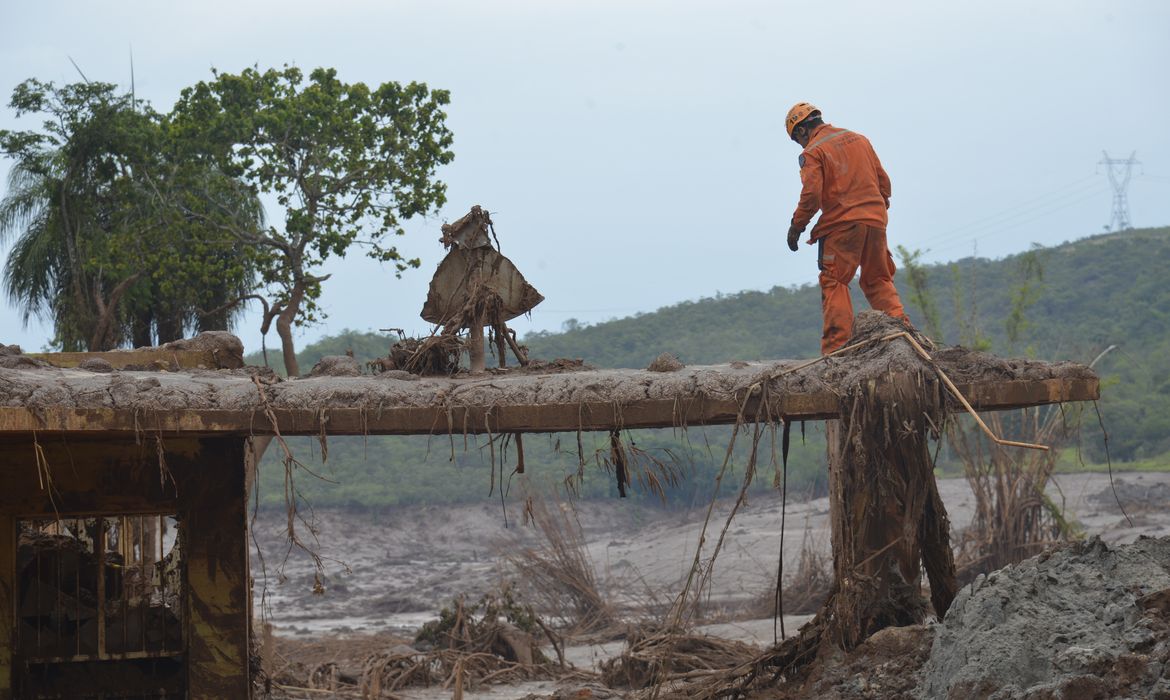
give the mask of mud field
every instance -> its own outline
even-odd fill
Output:
[[[263,608],[284,660],[314,658],[314,644],[336,657],[340,647],[359,657],[371,649],[409,641],[420,625],[436,618],[438,610],[462,593],[469,601],[515,577],[504,553],[538,542],[536,529],[520,524],[519,504],[510,507],[506,520],[498,502],[458,506],[419,506],[374,512],[318,511],[320,551],[327,560],[324,594],[313,594],[314,570],[310,559],[293,551],[285,561],[284,512],[261,512],[253,529],[263,557],[252,558],[258,604],[263,590]],[[705,514],[704,509],[668,512],[618,501],[575,503],[586,545],[604,593],[634,619],[667,605],[688,574]],[[772,494],[752,498],[733,523],[715,567],[702,633],[762,646],[773,643],[773,621],[766,612],[779,554],[781,501]],[[1048,493],[1089,536],[1097,535],[1108,545],[1133,542],[1140,537],[1170,536],[1170,473],[1115,473],[1116,498],[1105,474],[1058,475]],[[785,571],[796,572],[803,545],[829,556],[828,498],[801,503],[788,503],[784,547]],[[929,628],[919,636],[880,635],[866,652],[904,660],[947,641]],[[944,479],[938,483],[954,528],[963,528],[971,519],[974,500],[965,479]],[[595,642],[566,649],[566,660],[586,670],[621,652],[622,642]],[[503,698],[550,694],[557,685],[550,680],[482,688],[463,697]],[[939,664],[958,664],[955,669],[932,667],[914,682],[935,683],[962,672],[962,662],[940,656]],[[397,691],[401,698],[451,697],[451,689]],[[1102,655],[1086,652],[1058,664],[1088,666]],[[808,616],[785,618],[790,635]],[[970,609],[972,592],[966,589],[959,595]],[[1116,500],[1123,502],[1133,525],[1122,515]],[[595,687],[590,697],[605,697],[606,689]],[[716,513],[711,523],[722,524],[722,514]],[[991,649],[989,656],[1004,656],[1002,650]],[[882,697],[886,695],[861,693],[856,697]]]

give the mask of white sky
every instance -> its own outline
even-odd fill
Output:
[[[438,218],[412,223],[399,249],[424,261],[400,280],[356,251],[331,265],[322,302],[330,318],[302,332],[300,345],[343,328],[429,330],[418,317],[431,273],[441,256],[438,227],[478,202],[491,210],[504,251],[548,299],[517,330],[558,329],[568,317],[591,323],[716,294],[815,282],[815,250],[787,251],[783,239],[799,190],[796,147],[785,136],[781,119],[793,102],[808,100],[821,107],[828,121],[868,135],[893,179],[890,243],[929,250],[928,261],[947,261],[977,253],[995,257],[1098,233],[1109,220],[1112,195],[1099,161],[1104,148],[1117,158],[1135,151],[1145,170],[1128,188],[1134,226],[1170,225],[1170,3],[1160,0],[1010,2],[721,2],[576,0],[511,2],[429,0],[118,2],[0,0],[0,98],[28,76],[63,83],[77,81],[71,56],[90,79],[128,84],[132,48],[138,94],[165,112],[184,87],[209,78],[211,67],[234,73],[248,66],[336,67],[345,82],[419,81],[451,90],[455,161],[439,173],[449,185],[449,202]],[[0,341],[39,350],[51,335],[46,325],[22,329],[17,310],[0,303]],[[259,348],[258,314],[251,314],[237,330],[249,351]],[[35,128],[39,122],[0,107],[0,128]]]

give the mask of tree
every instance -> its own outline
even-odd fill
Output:
[[[259,268],[264,294],[251,295],[264,303],[261,331],[265,334],[274,321],[282,342],[283,360],[289,376],[299,375],[291,327],[316,321],[320,311],[315,302],[327,277],[317,271],[330,256],[343,256],[354,242],[366,246],[369,257],[395,264],[396,274],[420,264],[417,259],[405,260],[386,238],[404,233],[400,221],[438,209],[445,201],[445,185],[434,178],[437,167],[451,161],[452,134],[446,127],[442,106],[450,102],[447,91],[429,90],[425,84],[387,82],[372,90],[363,83],[343,84],[332,69],[313,69],[306,82],[300,69],[287,66],[280,70],[247,69],[237,75],[215,72],[214,79],[184,90],[172,116],[176,132],[187,142],[190,158],[207,158],[226,173],[244,180],[253,193],[273,194],[284,211],[283,227],[269,226],[261,231],[235,227],[227,230],[252,249]],[[209,198],[228,211],[232,205],[209,193]]]
[[[250,288],[254,273],[234,237],[226,237],[204,223],[220,216],[192,195],[211,186],[236,192],[232,225],[255,228],[261,218],[257,200],[223,174],[177,157],[163,117],[110,84],[85,82],[58,87],[32,79],[18,85],[9,104],[18,114],[45,114],[42,131],[0,132],[0,149],[15,160],[7,192],[0,204],[0,238],[14,241],[5,269],[5,290],[22,310],[25,322],[34,315],[54,323],[54,345],[65,350],[105,350],[132,342],[142,345],[173,340],[189,329],[227,328],[231,314],[202,314],[201,309],[222,306],[225,297]],[[184,213],[193,206],[205,213],[198,221]]]

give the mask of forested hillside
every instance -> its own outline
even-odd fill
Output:
[[[1114,345],[1096,366],[1103,379],[1102,413],[1108,426],[1112,458],[1121,461],[1158,458],[1170,451],[1170,294],[1159,262],[1170,260],[1170,227],[1102,235],[999,260],[968,258],[952,264],[923,266],[925,297],[915,292],[905,269],[896,278],[913,321],[945,342],[978,345],[998,353],[1089,362]],[[671,351],[688,364],[815,356],[820,330],[819,289],[809,286],[752,291],[681,303],[655,312],[583,327],[570,323],[566,332],[529,334],[524,340],[536,358],[574,357],[600,367],[642,367],[662,351]],[[439,438],[334,439],[325,472],[339,484],[300,479],[313,502],[364,505],[421,500],[431,502],[483,497],[491,485],[487,443],[467,446]],[[683,482],[667,491],[672,502],[686,505],[708,490],[728,433],[721,428],[680,436],[668,431],[644,431],[633,436],[639,447],[682,464]],[[575,436],[530,439],[525,443],[530,479],[557,484],[578,469]],[[300,365],[307,368],[323,355],[352,351],[363,361],[385,353],[390,340],[383,335],[347,331],[304,348]],[[813,488],[824,472],[819,426],[809,426],[807,445],[797,442],[790,465],[790,481],[799,488]],[[587,441],[584,495],[604,495],[616,492],[600,461],[605,445]],[[281,499],[279,464],[265,468],[265,502]],[[1086,459],[1105,460],[1099,430],[1085,431]],[[858,295],[858,308],[867,308]]]

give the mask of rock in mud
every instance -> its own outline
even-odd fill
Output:
[[[403,370],[391,369],[375,374],[374,377],[382,379],[392,379],[404,381],[417,381],[421,378],[419,376]]]
[[[244,367],[243,354],[243,343],[237,336],[225,331],[204,331],[192,338],[179,340],[164,344],[160,348],[178,351],[198,351],[209,352],[214,356],[217,369],[236,369]]]
[[[16,369],[46,367],[49,365],[43,361],[27,357],[23,355],[23,351],[19,345],[8,345],[0,344],[0,368],[7,369]]]
[[[114,369],[111,363],[104,359],[97,357],[92,357],[84,360],[78,364],[78,369],[99,373],[111,373]]]
[[[648,371],[663,372],[674,372],[683,369],[685,365],[674,355],[668,352],[663,352],[652,361],[647,368]]]
[[[28,357],[22,354],[8,354],[0,353],[0,368],[9,369],[27,369],[44,367],[48,367],[48,363],[43,361]]]
[[[328,376],[361,376],[361,366],[355,358],[343,355],[338,356],[325,356],[315,364],[310,373],[309,377]]]

